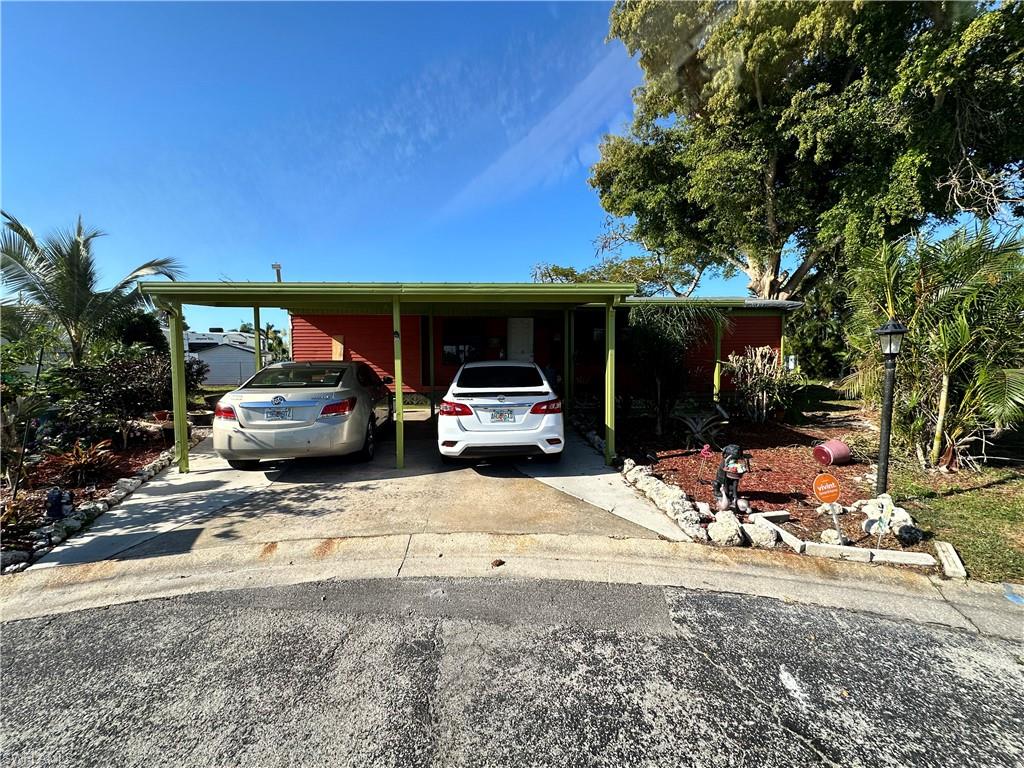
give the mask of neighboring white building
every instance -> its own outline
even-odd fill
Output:
[[[255,334],[212,329],[208,332],[186,331],[184,335],[186,355],[200,359],[209,365],[210,371],[203,383],[210,386],[239,385],[255,374]],[[263,339],[263,365],[270,363],[269,353],[265,339]]]
[[[190,344],[189,352],[191,356],[199,358],[209,366],[209,372],[203,383],[210,386],[237,385],[243,383],[255,373],[255,351],[253,347],[234,343]]]

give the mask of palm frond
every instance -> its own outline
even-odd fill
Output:
[[[1024,419],[1024,369],[983,369],[979,376],[977,389],[983,411],[1000,427]]]

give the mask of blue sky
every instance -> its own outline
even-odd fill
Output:
[[[604,215],[586,180],[602,134],[620,130],[631,117],[630,91],[642,77],[620,43],[606,43],[608,3],[439,4],[211,3],[72,4],[4,2],[2,9],[2,205],[38,232],[72,224],[78,214],[110,234],[96,246],[109,282],[148,258],[177,256],[191,280],[272,280],[271,261],[281,261],[286,280],[401,280],[444,281],[529,280],[533,263],[591,264]],[[238,324],[244,312],[191,308],[187,316],[192,328]],[[705,295],[744,294],[745,280],[706,283]],[[264,313],[264,317],[284,326],[284,313]]]

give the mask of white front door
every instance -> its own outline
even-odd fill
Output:
[[[534,323],[533,318],[508,318],[508,359],[513,361],[534,362]]]

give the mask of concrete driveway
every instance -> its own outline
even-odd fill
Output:
[[[35,564],[34,569],[98,561],[175,554],[235,544],[272,543],[305,539],[352,538],[395,534],[456,533],[593,535],[620,538],[682,538],[674,524],[624,484],[617,472],[604,467],[599,456],[575,436],[569,440],[565,458],[558,466],[510,459],[453,466],[443,465],[434,445],[432,424],[416,412],[407,428],[406,468],[395,469],[391,441],[382,442],[377,458],[370,464],[338,458],[272,462],[255,472],[237,472],[213,454],[208,441],[193,449],[192,472],[183,476],[170,469],[146,485],[118,507],[99,518],[85,534],[74,537]]]

